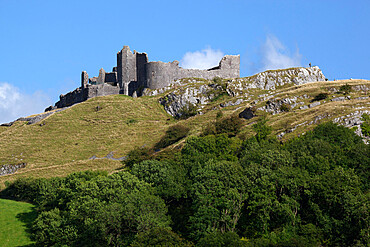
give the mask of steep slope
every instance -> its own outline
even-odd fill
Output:
[[[151,146],[159,140],[167,128],[173,121],[167,121],[168,116],[154,98],[140,98],[134,99],[127,96],[116,95],[104,97],[97,97],[57,113],[35,124],[28,125],[24,122],[18,121],[10,127],[0,126],[0,165],[6,164],[27,163],[25,168],[18,170],[16,176],[47,176],[64,175],[71,172],[86,169],[100,169],[113,170],[123,165],[118,161],[106,159],[102,160],[89,160],[91,156],[103,157],[112,152],[116,158],[124,156],[127,152],[135,147],[146,145]],[[1,181],[13,179],[13,175],[0,177]]]
[[[293,80],[298,76],[294,74],[282,84],[278,77],[271,76],[271,72],[263,72],[275,79],[275,84],[270,80],[269,86],[258,86],[258,80],[253,77],[243,78],[230,81],[218,79],[214,80],[185,79],[163,91],[146,92],[155,96],[133,98],[121,95],[114,95],[94,98],[52,115],[35,124],[28,125],[23,121],[17,121],[11,127],[0,126],[0,165],[26,163],[26,167],[18,170],[15,174],[0,176],[0,187],[3,188],[5,181],[24,176],[46,177],[61,176],[77,171],[91,169],[97,169],[111,171],[124,167],[118,159],[125,156],[132,149],[143,146],[152,147],[161,139],[168,127],[180,123],[191,128],[190,135],[198,135],[208,123],[215,121],[217,113],[221,110],[224,116],[237,115],[249,106],[256,117],[244,120],[244,127],[239,135],[241,138],[253,135],[252,124],[261,116],[266,116],[269,120],[268,124],[273,127],[273,134],[284,141],[294,136],[300,135],[323,121],[334,121],[345,124],[349,127],[361,125],[360,115],[370,111],[370,102],[368,94],[370,87],[370,80],[322,81],[302,84]],[[177,120],[171,117],[168,106],[173,103],[177,104],[177,110],[189,104],[193,105],[200,114],[183,120]],[[339,90],[347,84],[351,90],[347,92]],[[320,94],[325,94],[326,99],[314,100]],[[114,159],[90,159],[95,156],[99,158],[110,157],[110,153]],[[345,119],[352,119],[350,126]]]

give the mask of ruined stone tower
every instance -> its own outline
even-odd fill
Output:
[[[165,87],[178,79],[194,77],[196,78],[213,79],[214,77],[231,78],[235,78],[239,77],[240,69],[240,55],[227,55],[223,57],[217,67],[204,70],[194,69],[185,69],[179,66],[179,62],[175,61],[167,63],[161,62],[148,62],[148,57],[146,53],[139,53],[134,50],[133,54],[128,46],[124,46],[117,54],[117,67],[113,67],[112,72],[106,72],[102,67],[99,71],[99,76],[90,78],[85,70],[81,74],[81,87],[60,97],[60,101],[57,102],[55,106],[59,108],[69,106],[76,103],[81,102],[93,97],[115,94],[123,94],[131,96],[135,95],[140,96],[144,88],[156,89]]]

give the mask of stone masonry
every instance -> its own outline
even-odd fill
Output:
[[[106,72],[103,68],[99,70],[99,76],[90,78],[87,72],[83,71],[81,75],[81,86],[73,91],[64,95],[60,95],[60,99],[55,105],[55,107],[47,108],[49,109],[66,107],[86,100],[93,97],[110,95],[115,94],[122,94],[132,96],[141,96],[144,88],[155,89],[166,87],[178,79],[195,77],[193,78],[213,79],[214,77],[231,78],[238,78],[240,73],[240,55],[227,55],[223,57],[217,67],[204,70],[194,69],[185,69],[179,66],[179,62],[175,61],[167,63],[161,62],[149,62],[148,57],[146,53],[139,53],[134,50],[133,54],[128,46],[124,46],[122,50],[117,53],[117,67],[113,67],[112,72]]]

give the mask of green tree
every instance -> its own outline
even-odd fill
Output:
[[[241,210],[245,199],[244,183],[242,177],[242,167],[237,163],[225,161],[216,161],[210,160],[203,165],[197,168],[193,172],[193,179],[192,192],[194,216],[190,217],[190,226],[194,239],[199,239],[207,233],[215,231],[219,231],[223,233],[231,231],[232,232],[236,231],[236,227],[241,214]]]
[[[213,232],[206,235],[201,239],[199,241],[197,245],[197,246],[202,247],[206,247],[210,246],[215,247],[240,247],[247,246],[247,242],[240,240],[240,237],[234,232],[228,232],[224,233],[218,232]]]
[[[253,128],[256,133],[255,138],[256,136],[257,141],[259,141],[266,140],[266,139],[271,132],[272,128],[265,123],[267,123],[267,119],[265,117],[261,117],[257,122],[256,124],[252,125]]]
[[[178,235],[167,228],[153,228],[148,231],[140,233],[136,236],[134,242],[129,246],[134,247],[145,247],[149,246],[158,247],[190,247],[194,245],[192,243],[185,240]]]
[[[153,160],[147,160],[133,166],[131,173],[136,176],[140,179],[152,185],[156,188],[159,195],[167,200],[178,199],[185,196],[186,192],[186,170],[182,165],[178,164],[171,164],[170,162]]]
[[[155,195],[155,190],[147,183],[138,179],[137,177],[127,172],[122,172],[107,176],[84,176],[84,174],[72,175],[66,179],[60,194],[61,209],[57,208],[49,212],[43,212],[35,223],[34,233],[37,244],[41,245],[56,246],[65,244],[71,246],[117,246],[129,244],[137,233],[147,231],[155,227],[160,227],[165,228],[170,226],[170,219],[167,215],[167,208],[163,199]],[[72,236],[69,229],[73,229]],[[47,228],[50,223],[53,227]]]

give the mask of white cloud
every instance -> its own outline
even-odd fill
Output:
[[[32,94],[26,94],[21,92],[20,89],[8,83],[4,82],[0,82],[0,124],[2,123],[9,122],[15,120],[20,117],[25,117],[30,115],[39,113],[43,112],[46,107],[51,104],[51,99],[46,95],[40,91],[35,92]]]
[[[219,63],[224,54],[222,51],[218,50],[213,50],[213,49],[209,47],[200,51],[190,52],[186,53],[181,60],[180,65],[181,67],[191,69],[208,69],[219,65]]]
[[[266,41],[262,47],[262,56],[261,63],[262,61],[262,66],[261,70],[264,71],[266,70],[281,69],[293,67],[301,67],[301,60],[302,56],[297,49],[295,53],[291,54],[287,48],[273,35],[268,35]]]

